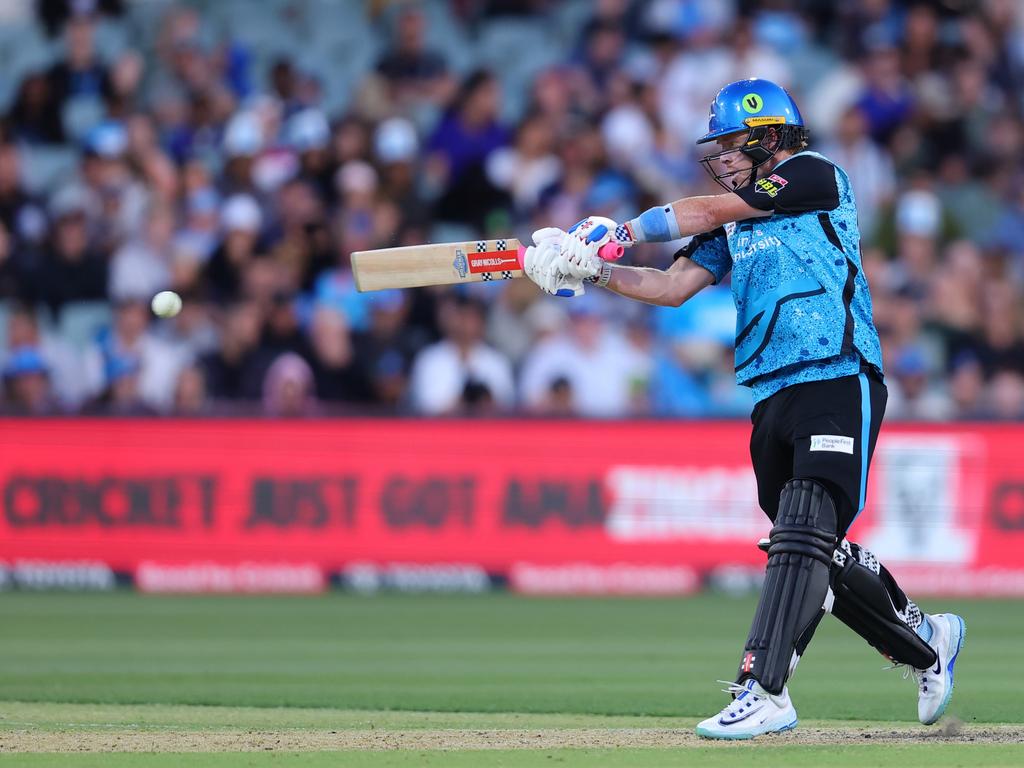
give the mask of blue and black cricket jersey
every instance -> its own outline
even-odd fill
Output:
[[[693,238],[675,257],[687,257],[711,272],[717,284],[732,270],[732,292],[737,311],[735,366],[737,382],[751,388],[757,402],[790,385],[857,374],[865,363],[882,371],[880,343],[873,321],[870,292],[862,270],[856,203],[847,173],[818,153],[803,151],[783,161],[766,177],[735,192],[752,207],[773,211],[773,215],[736,222]]]

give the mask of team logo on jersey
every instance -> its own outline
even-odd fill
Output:
[[[773,198],[777,196],[782,189],[789,183],[789,182],[776,174],[773,174],[768,177],[759,179],[755,183],[756,192],[766,194]]]

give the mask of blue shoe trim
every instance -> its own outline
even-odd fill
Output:
[[[695,730],[696,734],[704,738],[726,740],[748,740],[758,736],[776,733],[781,733],[795,729],[798,724],[798,718],[794,718],[790,723],[766,732],[760,734],[756,734],[733,732],[714,732],[702,730],[699,724]]]
[[[946,615],[957,620],[959,631],[959,635],[955,651],[950,658],[947,664],[946,670],[949,676],[949,683],[943,700],[935,716],[936,721],[943,715],[951,699],[954,687],[954,669],[959,653],[963,647],[966,636],[966,626],[964,621],[959,615],[953,614]]]

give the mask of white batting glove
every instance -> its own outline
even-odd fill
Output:
[[[582,295],[584,291],[581,279],[566,275],[566,260],[562,252],[564,234],[560,229],[548,228],[534,233],[534,241],[538,244],[528,247],[524,256],[524,273],[547,293],[560,296],[571,296]]]
[[[566,268],[569,275],[585,280],[595,280],[600,276],[604,262],[597,253],[605,244],[618,242],[614,235],[617,225],[613,220],[602,217],[592,216],[582,220],[572,227],[566,234],[562,249],[567,261]]]
[[[629,223],[618,224],[610,218],[598,216],[588,216],[569,228],[568,233],[575,234],[581,229],[585,231],[586,235],[590,235],[602,244],[609,242],[617,243],[625,248],[632,247],[638,241]]]

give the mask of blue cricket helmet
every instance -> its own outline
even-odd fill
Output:
[[[711,104],[708,131],[697,143],[701,144],[713,141],[723,136],[766,125],[790,125],[803,128],[804,122],[796,103],[785,89],[770,81],[757,78],[751,78],[728,84],[720,90]]]

